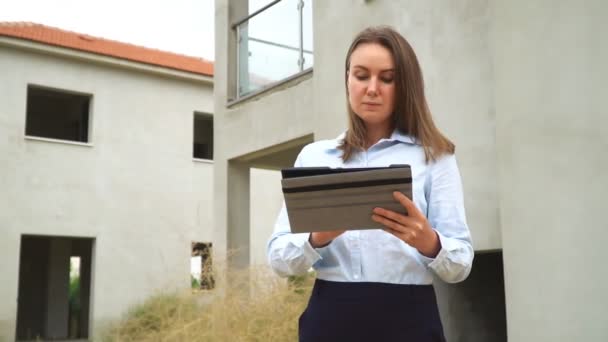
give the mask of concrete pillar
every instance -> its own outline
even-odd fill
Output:
[[[45,338],[52,339],[66,338],[68,335],[68,327],[69,305],[68,299],[69,287],[69,268],[71,248],[71,240],[64,238],[53,238],[51,240],[48,261],[48,281],[46,307]]]
[[[214,105],[216,109],[214,115],[214,190],[215,196],[213,216],[214,224],[213,238],[214,246],[214,259],[225,263],[228,244],[228,195],[227,191],[228,185],[228,160],[227,151],[229,144],[234,143],[234,137],[226,134],[222,129],[226,120],[226,104],[230,99],[234,99],[236,95],[236,69],[235,65],[236,55],[236,36],[230,25],[241,15],[246,15],[246,9],[243,10],[243,1],[215,0],[215,15],[215,51],[216,55],[214,66],[217,75],[225,75],[221,77],[214,77]]]
[[[283,196],[281,188],[281,176],[280,171],[275,170],[251,169],[250,206],[251,217],[250,228],[250,261],[252,265],[267,265],[267,261],[266,248],[268,240],[274,229],[274,224],[281,207],[283,200]],[[285,166],[287,167],[292,166],[293,162]]]
[[[19,251],[20,245],[19,240],[20,236],[14,232],[9,233],[5,223],[4,214],[0,212],[0,231],[3,231],[0,241],[0,250],[4,253],[0,261],[1,278],[5,286],[0,286],[0,299],[3,303],[0,307],[0,341],[11,341],[15,340],[15,333],[17,326],[18,295],[19,263]]]
[[[230,266],[237,267],[245,267],[249,266],[250,252],[249,253],[250,243],[250,207],[249,203],[250,195],[250,168],[248,164],[235,161],[231,161],[228,165],[228,202],[230,206],[228,209],[228,248],[231,255],[230,262]]]
[[[493,2],[493,62],[496,81],[495,94],[496,102],[500,216],[503,244],[508,335],[510,342],[578,341],[595,342],[608,341],[608,268],[605,261],[605,249],[608,233],[605,215],[608,190],[608,148],[606,96],[606,81],[608,77],[608,41],[605,37],[608,27],[605,15],[608,11],[608,2],[599,0],[576,1],[526,0],[499,1]]]

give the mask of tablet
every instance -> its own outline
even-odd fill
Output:
[[[381,229],[385,227],[371,219],[372,211],[377,206],[407,215],[405,208],[393,198],[392,192],[399,191],[403,193],[412,200],[412,184],[411,169],[409,165],[393,165],[386,167],[352,168],[307,167],[281,169],[282,177],[282,188],[292,233],[338,230]]]

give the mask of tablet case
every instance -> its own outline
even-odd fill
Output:
[[[412,185],[411,170],[409,165],[392,165],[388,167],[358,168],[344,168],[312,167],[290,168],[281,170],[283,178],[281,182],[292,233],[337,230],[380,229],[385,227],[371,219],[373,208],[380,207],[404,214],[406,214],[406,209],[393,198],[392,191],[399,191],[405,194],[408,198],[412,199]]]

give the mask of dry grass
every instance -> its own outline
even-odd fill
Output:
[[[218,280],[216,290],[179,294],[160,294],[151,298],[141,305],[131,310],[125,319],[111,327],[102,336],[103,341],[234,341],[297,341],[297,326],[299,316],[306,306],[314,278],[313,275],[289,281],[276,277],[265,267],[256,267],[245,271],[225,273]]]

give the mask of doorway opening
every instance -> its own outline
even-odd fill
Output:
[[[92,259],[94,239],[86,238],[47,236],[22,235],[21,240],[16,337],[18,341],[38,339],[50,340],[57,339],[88,339],[89,335]]]
[[[457,284],[446,284],[440,281],[435,281],[435,288],[447,340],[457,342],[475,342],[480,341],[507,342],[507,329],[503,261],[502,251],[487,251],[485,252],[476,252],[471,273],[465,281]]]

